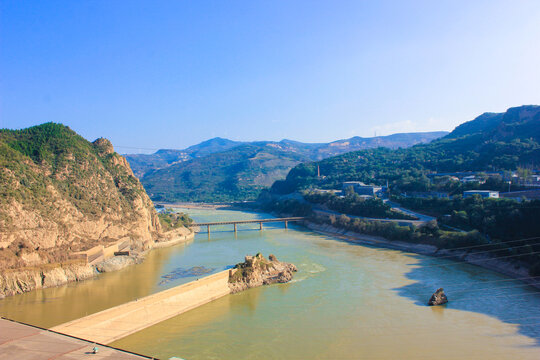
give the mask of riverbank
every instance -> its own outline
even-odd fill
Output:
[[[455,250],[444,249],[440,249],[433,245],[411,243],[400,241],[393,241],[377,236],[367,235],[343,229],[337,228],[327,224],[321,224],[305,221],[304,224],[309,229],[319,233],[332,236],[350,242],[404,251],[441,258],[442,257],[458,261],[461,261],[503,274],[522,281],[536,288],[540,289],[540,278],[531,278],[527,269],[514,263],[507,262],[497,259],[486,254],[478,254]]]
[[[165,208],[176,208],[193,209],[216,210],[226,210],[249,211],[257,211],[257,209],[246,206],[245,204],[250,204],[255,202],[230,203],[205,203],[183,202],[172,203],[158,202],[154,202],[158,206],[162,206]]]
[[[192,230],[178,232],[173,231],[162,235],[164,240],[151,243],[151,247],[145,250],[139,252],[135,251],[128,255],[114,256],[94,264],[89,264],[79,261],[69,261],[64,263],[52,264],[45,264],[41,266],[26,268],[8,270],[0,274],[0,299],[9,296],[20,294],[38,289],[60,286],[73,282],[78,282],[94,278],[101,273],[116,271],[120,270],[128,266],[141,263],[144,259],[149,251],[155,248],[160,248],[172,246],[193,240],[195,234]]]

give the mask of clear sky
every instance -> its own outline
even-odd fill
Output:
[[[540,104],[540,0],[435,1],[277,1],[207,1],[201,0],[185,1],[35,1],[1,0],[0,5],[0,128],[20,128],[50,121],[65,123],[89,140],[102,136],[109,138],[121,153],[138,151],[120,146],[144,149],[183,148],[215,136],[239,140],[278,140],[285,138],[309,142],[324,142],[354,136],[386,135],[397,132],[447,130],[484,112],[499,112],[524,104]]]

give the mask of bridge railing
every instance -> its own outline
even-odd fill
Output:
[[[305,219],[305,217],[290,217],[286,218],[281,218],[259,219],[246,220],[230,221],[214,222],[200,223],[194,223],[189,226],[192,227],[196,227],[207,226],[207,232],[210,233],[210,226],[229,225],[234,225],[234,230],[236,233],[238,224],[259,224],[259,229],[263,231],[263,223],[280,222],[284,222],[286,229],[288,226],[288,222],[301,221]]]

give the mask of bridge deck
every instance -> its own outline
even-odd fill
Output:
[[[240,224],[244,224],[253,223],[257,224],[262,223],[293,221],[301,221],[305,219],[305,217],[290,217],[286,218],[279,218],[263,219],[247,220],[231,221],[215,222],[199,223],[195,223],[190,225],[191,227],[198,226],[206,226],[219,225]]]

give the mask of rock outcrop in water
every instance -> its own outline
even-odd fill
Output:
[[[237,264],[231,271],[231,275],[229,279],[229,286],[232,293],[240,292],[249,288],[276,283],[286,283],[293,279],[293,272],[297,271],[296,266],[292,264],[278,261],[274,255],[270,255],[268,260],[259,253],[256,256],[245,256],[245,262]]]
[[[441,305],[448,302],[447,296],[445,294],[442,287],[436,290],[436,291],[431,297],[428,302],[428,305],[432,306]]]

